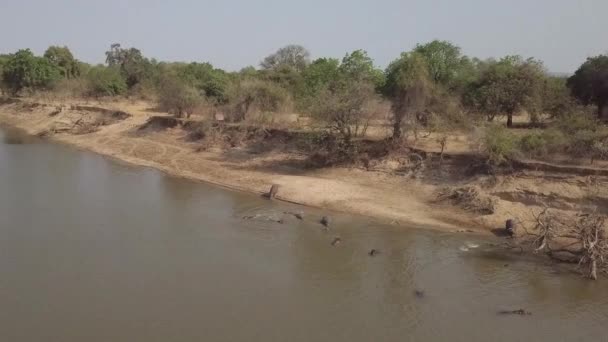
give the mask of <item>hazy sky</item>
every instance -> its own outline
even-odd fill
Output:
[[[104,62],[104,53],[112,42],[120,42],[124,47],[137,46],[147,57],[175,61],[206,61],[232,71],[248,65],[257,65],[261,59],[283,45],[297,43],[309,49],[314,57],[328,56],[341,57],[348,51],[364,48],[380,67],[384,67],[401,52],[412,48],[417,43],[437,39],[449,40],[462,47],[464,53],[482,58],[517,54],[541,58],[549,70],[556,72],[572,72],[589,56],[608,52],[608,0],[305,0],[296,1],[226,0],[176,0],[170,1],[148,0],[0,0],[0,52],[5,53],[28,47],[40,54],[50,45],[67,45],[79,59],[92,63]]]

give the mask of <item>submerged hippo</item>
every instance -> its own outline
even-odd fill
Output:
[[[328,227],[330,223],[330,218],[327,216],[323,216],[320,221],[320,222],[323,226]]]
[[[380,252],[379,250],[375,249],[371,249],[369,253],[368,254],[368,255],[373,257],[374,256],[378,255]]]

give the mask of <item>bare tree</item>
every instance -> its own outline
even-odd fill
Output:
[[[377,98],[372,84],[368,82],[344,82],[333,88],[326,88],[319,97],[315,110],[317,117],[321,120],[327,123],[329,128],[340,135],[345,140],[346,144],[350,144],[352,138],[357,136],[363,133],[367,125],[370,112],[370,103]]]

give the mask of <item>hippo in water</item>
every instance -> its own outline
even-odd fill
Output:
[[[320,222],[323,226],[328,227],[330,223],[330,218],[328,216],[324,216],[322,217]]]

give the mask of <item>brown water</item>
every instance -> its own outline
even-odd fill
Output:
[[[495,251],[489,244],[493,239],[383,226],[364,218],[333,214],[332,230],[324,232],[316,222],[323,212],[267,201],[252,195],[231,192],[203,184],[172,178],[150,169],[126,166],[91,153],[28,139],[4,132],[0,144],[0,341],[17,342],[145,341],[449,341],[608,341],[608,287],[605,281],[592,282],[543,262]],[[287,210],[304,212],[305,222],[286,216],[284,224],[267,221],[263,217],[280,217]],[[534,313],[530,316],[500,316],[496,312],[523,308]],[[459,248],[470,242],[481,247],[462,252]],[[382,250],[378,257],[367,256],[371,248]],[[261,218],[243,221],[242,216],[261,214]],[[343,242],[334,248],[330,242],[339,235]],[[420,299],[415,290],[425,291]]]

